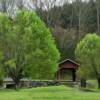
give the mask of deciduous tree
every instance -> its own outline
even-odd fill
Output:
[[[53,78],[55,73],[57,70],[57,63],[59,59],[59,53],[55,45],[54,39],[49,31],[46,27],[45,25],[35,13],[30,11],[22,11],[18,13],[17,12],[16,18],[15,16],[13,20],[9,19],[9,17],[5,16],[4,15],[1,19],[0,17],[0,33],[1,33],[3,38],[0,38],[1,42],[0,49],[3,54],[4,58],[3,64],[7,74],[9,76],[12,78],[16,86],[18,86],[21,79],[26,76],[35,79],[49,79]]]
[[[89,35],[85,35],[87,36],[82,40],[80,42],[77,46],[75,53],[76,54],[76,58],[79,62],[80,63],[80,67],[78,71],[78,73],[82,79],[96,78],[98,82],[98,88],[100,88],[100,51],[99,53],[100,49],[100,37],[95,34],[87,34]]]

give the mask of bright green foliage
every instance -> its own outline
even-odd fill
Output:
[[[0,13],[0,78],[1,80],[4,76],[5,71],[4,70],[5,65],[4,62],[7,58],[8,56],[8,52],[7,51],[9,48],[10,43],[9,42],[11,40],[7,38],[9,38],[12,26],[12,24],[8,17],[4,15],[1,15]],[[7,44],[9,43],[9,45]],[[8,36],[8,34],[9,34],[9,35]]]
[[[31,12],[30,13],[28,12],[21,12],[23,13],[18,13],[17,18],[17,22],[16,22],[19,27],[17,31],[21,31],[20,32],[22,31],[22,28],[25,34],[23,37],[23,41],[25,45],[26,53],[28,55],[25,55],[25,62],[28,62],[29,67],[30,66],[28,70],[29,70],[29,74],[31,71],[31,73],[34,79],[35,78],[49,78],[56,72],[57,68],[57,62],[59,58],[59,53],[55,46],[54,41],[51,35],[51,34],[45,26],[43,22],[41,21],[39,17],[37,17],[35,13]],[[27,65],[25,66],[28,68]]]
[[[0,79],[1,81],[4,77],[4,72],[3,67],[3,63],[2,63],[4,58],[3,57],[2,52],[0,52]]]
[[[81,78],[86,78],[84,79],[91,78],[95,78],[99,79],[100,77],[100,37],[95,34],[89,34],[81,41],[80,42],[77,46],[75,53],[76,54],[76,58],[79,62],[80,63],[80,67],[78,71],[78,75],[79,74]]]
[[[44,24],[40,19],[41,18],[37,17],[35,13],[26,11],[27,12],[21,11],[23,12],[18,13],[16,17],[16,23],[15,28],[16,28],[15,32],[18,33],[20,33],[18,37],[18,38],[20,37],[23,43],[22,42],[25,54],[24,59],[26,63],[25,65],[27,70],[29,73],[30,74],[31,74],[33,78],[40,79],[47,78],[47,79],[52,77],[57,70],[57,62],[59,59],[59,54],[58,50],[57,50],[53,39],[51,34]]]
[[[48,79],[53,78],[54,75],[57,70],[57,63],[59,59],[59,53],[55,45],[54,39],[53,39],[51,34],[44,24],[36,14],[30,11],[22,11],[18,13],[17,14],[13,20],[7,17],[8,16],[0,17],[0,33],[2,37],[3,35],[3,39],[2,40],[0,36],[0,44],[1,42],[0,49],[4,56],[4,65],[7,70],[7,74],[11,75],[9,76],[15,81],[16,85],[22,77],[27,75],[28,76],[32,77],[34,79]],[[5,47],[2,47],[3,46]]]

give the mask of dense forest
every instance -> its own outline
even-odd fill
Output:
[[[74,54],[75,48],[77,44],[80,40],[82,38],[88,33],[97,33],[99,36],[100,32],[100,0],[90,0],[86,1],[78,0],[73,0],[73,2],[70,2],[70,0],[66,0],[63,3],[57,0],[20,0],[0,0],[0,12],[6,13],[9,17],[13,17],[15,14],[17,10],[27,9],[35,11],[46,24],[47,26],[50,30],[55,39],[55,41],[59,50],[61,53],[61,60],[64,59],[69,58],[74,59]],[[26,2],[28,3],[25,3]]]

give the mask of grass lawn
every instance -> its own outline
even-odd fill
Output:
[[[97,80],[87,80],[87,83],[92,84],[87,86],[88,88],[97,89],[98,87],[98,85]]]
[[[100,92],[84,92],[77,89],[64,86],[54,86],[50,87],[44,87],[38,88],[26,89],[18,90],[20,91],[16,91],[10,90],[12,91],[7,91],[1,90],[0,93],[0,100],[100,100]]]

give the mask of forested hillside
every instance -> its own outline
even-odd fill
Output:
[[[60,52],[61,52],[61,59],[64,59],[69,58],[74,59],[74,53],[76,45],[79,41],[82,38],[88,33],[97,33],[99,36],[100,32],[100,0],[87,0],[83,2],[82,0],[73,0],[73,2],[70,2],[70,0],[65,0],[65,2],[63,3],[57,0],[27,0],[27,5],[25,4],[26,0],[0,0],[0,11],[4,13],[5,13],[11,17],[13,17],[17,10],[28,9],[36,12],[45,23],[52,33],[55,39]]]
[[[97,1],[91,0],[88,1],[90,2],[82,2],[82,0],[76,0],[72,3],[67,2],[62,6],[55,6],[51,9],[48,11],[43,11],[41,15],[40,11],[41,12],[38,8],[37,12],[41,18],[41,20],[42,18],[51,30],[52,31],[57,43],[58,47],[61,52],[62,56],[62,59],[69,58],[74,58],[74,48],[75,48],[78,41],[82,38],[88,33],[92,33],[96,32],[99,36],[100,32],[100,20],[99,22],[100,14],[100,0],[95,0]]]

